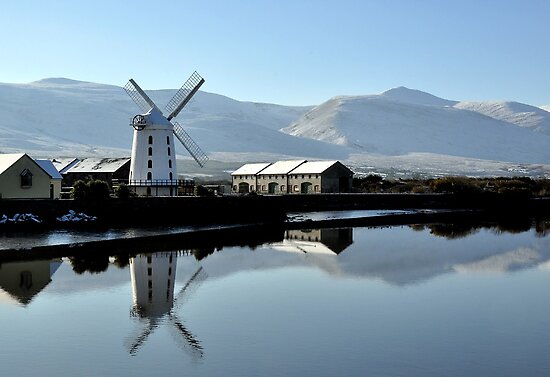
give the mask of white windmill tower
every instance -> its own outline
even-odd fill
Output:
[[[175,196],[180,182],[177,178],[176,157],[174,146],[174,134],[199,165],[203,167],[208,158],[202,150],[176,121],[171,122],[179,113],[194,95],[205,80],[195,71],[168,103],[165,109],[169,115],[165,116],[133,79],[129,80],[124,89],[140,109],[145,113],[134,116],[131,124],[134,129],[129,180],[129,186],[137,195],[158,196]]]
[[[203,357],[203,349],[198,339],[188,330],[177,316],[177,312],[181,307],[185,299],[207,276],[202,267],[195,272],[181,289],[174,299],[174,286],[176,274],[177,252],[161,252],[153,254],[140,255],[130,259],[130,267],[133,297],[132,317],[137,317],[140,323],[144,324],[142,331],[132,338],[128,339],[127,347],[130,354],[135,354],[157,327],[164,323],[173,326],[173,337],[182,347],[191,351],[194,356]]]

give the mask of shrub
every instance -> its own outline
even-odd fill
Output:
[[[480,187],[476,184],[475,180],[472,180],[465,177],[445,177],[436,179],[430,182],[430,186],[433,191],[439,193],[453,193],[457,194],[474,193],[481,191]]]
[[[89,185],[85,182],[81,180],[77,180],[74,184],[72,189],[71,192],[71,198],[75,199],[76,200],[84,200],[89,198]]]
[[[110,190],[108,185],[106,182],[98,180],[94,180],[87,183],[81,180],[79,180],[74,183],[73,188],[71,191],[71,197],[76,200],[104,200],[110,198]]]
[[[97,180],[93,180],[88,183],[90,192],[89,190],[90,199],[93,200],[105,200],[110,198],[110,190],[108,185],[105,181]]]
[[[130,194],[130,190],[128,186],[126,184],[122,183],[115,189],[115,194],[118,198],[123,199],[125,199],[129,198]]]

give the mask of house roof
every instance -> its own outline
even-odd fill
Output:
[[[37,159],[36,162],[43,170],[47,172],[49,176],[53,179],[61,179],[63,178],[52,162],[53,161],[47,160]]]
[[[333,160],[327,161],[308,161],[303,164],[299,166],[290,173],[294,174],[320,174],[338,162],[339,161]]]
[[[271,165],[271,163],[252,163],[250,164],[246,164],[242,166],[231,174],[232,175],[254,175],[260,173],[262,170]]]
[[[1,174],[5,171],[21,158],[24,156],[24,153],[18,153],[14,154],[0,154],[0,174]]]
[[[264,175],[268,174],[271,175],[283,174],[287,174],[305,162],[307,160],[290,160],[286,161],[278,161],[269,166],[260,172],[259,174]]]
[[[107,173],[114,173],[130,161],[130,158],[87,158],[80,161],[76,164],[72,166],[68,169],[63,172],[65,173],[100,173],[98,172]]]
[[[81,160],[74,158],[52,158],[51,161],[56,169],[62,174],[63,174],[69,169]]]

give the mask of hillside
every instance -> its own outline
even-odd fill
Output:
[[[540,108],[512,102],[463,102],[443,99],[421,91],[398,87],[377,95],[335,97],[316,107],[298,107],[239,101],[217,94],[200,91],[180,114],[177,119],[212,159],[204,170],[197,169],[183,148],[178,146],[178,170],[191,176],[224,177],[243,162],[262,161],[291,158],[324,159],[341,159],[357,172],[380,172],[397,175],[426,174],[511,175],[515,174],[550,175],[549,113]],[[50,78],[27,84],[0,84],[0,152],[26,152],[35,157],[117,157],[130,155],[133,129],[129,125],[131,118],[139,111],[121,87],[59,78]],[[146,91],[162,110],[174,93],[175,89]]]
[[[439,99],[426,93],[404,88],[398,88],[378,95],[335,97],[309,111],[297,121],[282,131],[292,135],[324,141],[352,148],[358,153],[367,153],[391,156],[398,156],[414,153],[426,153],[478,159],[504,161],[520,163],[550,163],[550,137],[543,133],[550,117],[545,117],[544,110],[538,110],[542,115],[520,116],[526,106],[511,106],[509,102],[503,111],[487,115],[489,106],[468,106],[464,103]]]

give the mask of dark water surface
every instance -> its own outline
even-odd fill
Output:
[[[445,226],[397,227],[288,231],[280,242],[254,247],[232,247],[219,250],[161,250],[157,253],[114,258],[84,259],[66,258],[54,260],[5,263],[0,265],[0,376],[260,376],[550,376],[550,237],[540,228],[511,233],[488,227],[471,231]]]

